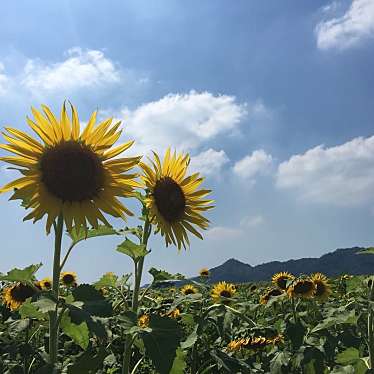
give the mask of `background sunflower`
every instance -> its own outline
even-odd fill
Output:
[[[142,179],[145,186],[149,191],[145,202],[150,214],[150,221],[157,226],[156,232],[160,232],[165,239],[166,245],[174,244],[180,249],[189,245],[187,230],[201,239],[204,239],[194,226],[196,226],[201,229],[207,229],[209,221],[200,213],[212,208],[211,204],[213,200],[202,199],[212,191],[204,189],[197,190],[204,179],[196,173],[186,177],[189,160],[189,155],[175,154],[171,155],[169,148],[165,154],[162,164],[158,155],[154,152],[154,160],[150,159],[151,167],[144,163],[140,163],[143,170],[143,174]]]

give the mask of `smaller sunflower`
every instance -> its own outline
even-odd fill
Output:
[[[149,325],[150,320],[150,316],[146,314],[142,314],[138,319],[137,325],[142,328],[147,328]]]
[[[248,348],[257,349],[262,348],[268,345],[269,345],[268,339],[262,336],[258,336],[260,337],[254,337],[251,339],[249,345],[248,343]]]
[[[13,311],[18,309],[27,299],[33,296],[37,293],[37,290],[33,287],[27,284],[18,283],[14,285],[9,287],[8,287],[3,290],[3,296],[4,304]]]
[[[202,268],[199,272],[200,277],[205,278],[209,277],[210,273],[208,268]]]
[[[34,285],[37,289],[41,291],[42,289],[41,281],[36,281],[35,280]]]
[[[177,308],[167,313],[166,316],[171,317],[169,318],[177,319],[179,318],[181,313],[179,309]]]
[[[227,346],[227,351],[230,352],[237,352],[244,348],[249,344],[251,339],[250,338],[244,339],[246,338],[239,338],[241,339],[237,339],[230,341],[230,342]]]
[[[253,292],[257,289],[257,286],[256,285],[252,285],[250,288],[250,291]]]
[[[311,276],[311,280],[314,282],[316,289],[314,296],[318,301],[322,302],[326,300],[332,292],[330,286],[328,282],[328,279],[324,274],[320,273],[316,273]]]
[[[260,304],[264,305],[268,303],[269,300],[273,297],[279,296],[283,294],[284,293],[281,289],[275,288],[273,288],[266,292],[265,294],[261,295],[260,300]]]
[[[307,278],[302,278],[304,279],[299,279],[297,280],[288,288],[287,293],[289,297],[296,297],[305,298],[305,299],[313,297],[316,291],[316,286],[314,282],[311,279]]]
[[[224,282],[220,282],[213,287],[211,295],[215,303],[219,303],[220,302],[224,303],[224,304],[229,302],[236,292],[236,289],[234,285],[230,283],[227,283],[223,281]]]
[[[180,291],[185,295],[196,294],[198,291],[196,287],[195,287],[191,284],[186,284],[188,285],[183,286]]]
[[[52,279],[48,277],[43,279],[40,282],[40,284],[43,290],[50,290],[52,287]]]
[[[287,272],[280,272],[275,274],[274,274],[272,278],[272,283],[280,289],[282,290],[286,290],[287,288],[287,283],[294,280],[295,278],[291,273]]]
[[[66,286],[76,286],[77,282],[77,274],[74,272],[62,272],[60,276],[60,281]]]
[[[279,334],[271,338],[268,338],[267,341],[268,344],[276,345],[280,343],[283,343],[284,341],[284,336],[281,334]]]

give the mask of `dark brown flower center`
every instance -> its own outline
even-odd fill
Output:
[[[28,285],[22,284],[17,284],[11,289],[10,294],[12,299],[19,302],[24,302],[27,298],[31,297],[36,294],[36,290],[32,287]]]
[[[88,147],[75,141],[66,141],[46,150],[42,156],[40,162],[41,177],[43,182],[50,193],[64,201],[73,202],[79,202],[92,199],[99,194],[104,184],[104,169],[101,161],[97,155]]]
[[[285,290],[287,288],[287,284],[288,278],[286,277],[280,277],[279,279],[278,277],[277,283],[278,287],[282,289],[283,290]]]
[[[220,296],[222,297],[229,298],[231,297],[231,292],[227,291],[228,290],[224,290],[220,292]]]
[[[74,276],[71,274],[68,274],[64,275],[62,279],[65,284],[72,284],[75,280]]]
[[[274,290],[269,291],[268,296],[271,297],[282,295],[283,292],[281,290],[277,289],[272,289]]]
[[[185,295],[194,294],[195,293],[193,289],[186,289],[184,292]]]
[[[186,201],[184,194],[181,188],[172,178],[168,177],[164,177],[157,181],[153,193],[154,199],[158,210],[165,220],[171,223],[181,219],[185,211]]]
[[[310,281],[299,281],[294,287],[294,292],[297,294],[301,294],[301,295],[309,293],[313,288],[313,283]]]
[[[51,288],[52,285],[51,284],[49,281],[45,281],[44,283],[44,287],[48,289]]]
[[[319,297],[320,296],[324,295],[326,289],[325,285],[321,282],[317,282],[316,285],[316,289],[315,296]]]

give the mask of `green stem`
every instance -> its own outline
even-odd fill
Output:
[[[139,297],[140,287],[143,269],[144,263],[144,256],[138,262],[134,262],[134,274],[135,278],[133,294],[132,301],[132,311],[137,315],[139,304]],[[125,350],[123,360],[122,370],[122,374],[130,374],[130,364],[133,340],[131,335],[127,335],[125,342]],[[143,231],[143,235],[141,240],[141,244],[145,245],[146,248],[151,230],[151,225],[147,217],[145,221]]]
[[[60,272],[61,272],[70,254],[76,243],[72,242],[65,256],[64,257],[63,261],[61,263],[60,268]]]
[[[293,297],[291,297],[292,310],[293,312],[294,322],[296,325],[297,321],[297,315],[296,311],[295,298]]]
[[[56,301],[58,304],[59,292],[60,264],[61,250],[63,228],[63,217],[62,212],[58,218],[57,223],[55,227],[55,245],[53,265],[53,274],[52,291]],[[55,365],[57,361],[58,339],[58,333],[59,327],[57,321],[57,317],[58,309],[56,303],[56,310],[49,312],[49,359],[51,365]]]
[[[368,300],[369,298],[368,309],[368,322],[367,326],[368,334],[368,344],[369,357],[370,369],[373,370],[374,368],[374,346],[373,321],[374,317],[371,302],[373,299],[373,284],[372,284],[369,290],[369,295]]]

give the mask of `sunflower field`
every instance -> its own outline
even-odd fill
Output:
[[[19,200],[28,213],[24,219],[36,222],[44,218],[46,234],[54,233],[53,265],[51,277],[40,279],[37,273],[42,264],[34,264],[22,269],[15,268],[0,276],[1,295],[0,346],[0,373],[72,374],[115,373],[205,374],[215,373],[369,373],[374,371],[374,286],[371,277],[354,277],[346,275],[330,280],[322,273],[295,275],[286,272],[278,273],[266,282],[248,284],[210,283],[209,268],[203,268],[193,280],[152,267],[149,272],[153,279],[150,284],[141,286],[145,260],[149,254],[148,241],[152,233],[162,237],[166,246],[173,246],[180,250],[190,246],[190,234],[203,239],[202,233],[210,225],[205,213],[213,207],[210,190],[200,187],[204,179],[199,173],[189,173],[190,155],[167,150],[162,158],[155,152],[148,158],[121,155],[133,145],[133,140],[117,146],[121,133],[120,125],[110,118],[96,124],[97,112],[93,113],[82,132],[76,108],[70,104],[70,116],[64,103],[59,118],[45,105],[41,111],[32,108],[33,119],[27,118],[28,126],[38,137],[8,126],[3,134],[6,144],[0,144],[0,148],[14,155],[0,157],[1,162],[10,164],[21,176],[0,189],[0,193],[12,192],[10,200]],[[108,272],[92,284],[80,283],[78,273],[65,268],[69,256],[79,243],[109,234],[118,238],[117,250],[133,263],[133,274],[118,275]],[[139,218],[139,224],[130,227],[122,223],[117,230],[108,220],[108,215],[124,221],[131,216]],[[124,204],[129,198],[137,201],[140,208],[138,214],[133,212]]]

